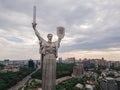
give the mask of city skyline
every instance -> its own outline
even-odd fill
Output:
[[[67,1],[62,0],[58,1],[54,0],[43,0],[45,1],[39,0],[22,0],[18,1],[14,0],[9,1],[7,0],[0,0],[0,11],[1,9],[0,16],[0,50],[1,48],[0,55],[0,59],[31,59],[29,58],[35,59],[39,59],[40,55],[39,54],[39,44],[38,40],[35,35],[31,25],[33,17],[33,6],[36,5],[37,9],[37,28],[41,35],[41,36],[47,40],[47,34],[51,32],[54,34],[53,39],[53,41],[57,40],[56,29],[57,26],[61,26],[65,27],[65,31],[66,33],[65,37],[62,41],[61,46],[59,52],[59,57],[67,58],[70,57],[76,57],[77,59],[82,58],[100,58],[104,57],[107,60],[120,60],[120,24],[119,26],[120,20],[119,16],[120,14],[120,1],[118,0],[112,1],[114,0],[97,0],[99,1],[94,0],[88,1],[90,0],[65,0]]]

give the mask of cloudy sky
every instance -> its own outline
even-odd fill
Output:
[[[65,31],[66,33],[65,37],[62,41],[61,46],[59,50],[59,57],[67,58],[68,57],[76,57],[77,59],[82,58],[101,58],[103,57],[108,60],[120,60],[120,0],[0,0],[0,58],[1,60],[9,58],[10,59],[28,59],[30,58],[35,59],[39,59],[39,45],[38,40],[34,34],[34,32],[31,25],[33,16],[33,6],[36,5],[37,7],[37,27],[38,31],[42,34],[40,35],[47,40],[46,35],[49,33],[53,33],[54,35],[53,41],[57,40],[56,32],[56,28],[57,26],[61,26],[65,27]]]

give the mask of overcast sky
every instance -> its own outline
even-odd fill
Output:
[[[33,6],[36,5],[37,7],[37,28],[41,35],[41,36],[47,40],[47,34],[50,33],[54,34],[53,41],[57,40],[56,32],[56,28],[57,26],[61,26],[65,27],[65,31],[66,33],[65,37],[62,41],[61,43],[61,47],[59,49],[59,57],[67,58],[68,57],[76,57],[77,59],[82,58],[101,58],[103,57],[108,60],[120,60],[120,0],[0,0],[0,58],[1,60],[9,58],[10,59],[39,59],[40,55],[39,54],[39,45],[38,40],[35,35],[31,25],[33,16]]]

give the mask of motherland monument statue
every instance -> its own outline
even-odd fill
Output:
[[[60,47],[60,43],[63,38],[65,34],[65,30],[64,27],[57,27],[57,32],[58,40],[54,42],[52,42],[52,38],[53,36],[54,35],[50,34],[47,35],[48,41],[44,40],[41,36],[39,32],[37,31],[36,26],[37,25],[36,20],[36,6],[34,6],[33,11],[33,21],[32,26],[34,30],[35,34],[37,37],[39,41],[40,49],[39,51],[41,56],[41,62],[42,66],[41,64],[42,74],[42,90],[56,90],[56,59],[58,56],[58,48]]]

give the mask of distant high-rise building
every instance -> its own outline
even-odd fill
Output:
[[[75,57],[70,57],[72,58],[66,58],[68,59],[64,60],[64,63],[75,63],[76,59],[75,61]]]
[[[98,59],[98,65],[101,66],[107,66],[107,62],[102,56],[102,59]]]
[[[58,63],[62,63],[62,57],[61,56],[58,60]]]
[[[75,77],[80,78],[78,77],[82,77],[84,73],[83,65],[84,64],[80,63],[79,64],[73,67],[73,72],[72,76]]]
[[[89,67],[90,69],[90,60],[87,60],[86,57],[83,61],[83,66],[86,71]]]
[[[120,61],[115,61],[114,63],[114,67],[119,67],[120,65]]]
[[[9,59],[5,59],[4,62],[5,65],[8,65],[10,61]]]
[[[31,58],[28,62],[28,67],[35,68],[35,64],[33,60]]]
[[[3,59],[5,60],[3,61],[8,63],[10,60],[8,59]]]

